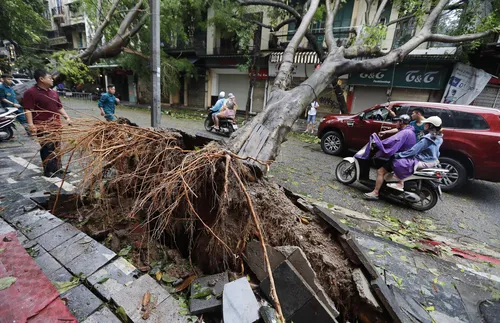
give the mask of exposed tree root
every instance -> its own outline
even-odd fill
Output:
[[[353,267],[337,241],[333,240],[328,228],[319,220],[313,220],[307,225],[299,221],[305,214],[295,206],[277,186],[263,179],[257,179],[256,173],[239,157],[221,145],[210,143],[202,147],[197,147],[194,138],[178,131],[145,129],[124,124],[100,122],[85,120],[74,120],[74,127],[64,127],[61,134],[65,143],[60,153],[72,155],[73,169],[82,168],[81,192],[103,208],[110,204],[130,205],[128,217],[143,223],[143,228],[151,228],[151,237],[155,239],[168,237],[207,274],[229,269],[240,272],[246,241],[257,237],[264,246],[294,245],[301,247],[307,256],[321,283],[346,319],[355,319],[360,308],[359,297],[352,282],[351,271]],[[277,305],[279,301],[274,290],[272,295]],[[266,265],[270,274],[269,261],[266,256]]]

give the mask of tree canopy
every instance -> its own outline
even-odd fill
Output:
[[[43,17],[43,14],[46,10],[43,0],[9,0],[7,1],[0,1],[0,20],[2,23],[2,28],[0,28],[0,40],[9,40],[21,45],[31,45],[42,42],[46,37],[45,34],[49,24],[48,20]]]

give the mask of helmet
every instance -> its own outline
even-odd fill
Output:
[[[403,114],[398,117],[393,119],[395,121],[402,121],[403,124],[409,124],[411,120],[410,116],[406,114]]]
[[[222,90],[219,94],[219,98],[224,98],[225,96],[225,92],[223,91]]]
[[[440,117],[436,116],[432,116],[422,121],[422,123],[429,123],[435,126],[436,127],[441,127],[442,123],[442,119]]]
[[[235,96],[234,97],[233,93],[229,93],[228,96],[228,98],[234,98]]]

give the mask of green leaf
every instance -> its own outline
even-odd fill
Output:
[[[428,269],[429,271],[430,272],[436,276],[439,276],[440,275],[437,269],[435,268],[430,268]]]
[[[0,251],[0,253],[4,251],[5,249],[6,248],[1,248]]]
[[[166,283],[172,283],[176,281],[177,279],[177,278],[170,276],[164,273],[162,277],[162,281]]]
[[[98,284],[102,284],[108,280],[109,280],[110,277],[103,277],[102,279],[98,281]]]
[[[434,306],[429,306],[424,308],[426,309],[424,310],[431,312],[431,311],[435,311],[435,310]]]
[[[0,278],[0,290],[2,290],[6,289],[12,285],[12,284],[16,282],[17,278],[9,276],[9,277]]]
[[[72,289],[80,284],[80,279],[79,281],[78,277],[74,277],[68,282],[53,282],[54,288],[55,286],[58,291],[60,295],[61,294]]]
[[[120,307],[117,308],[116,313],[118,317],[119,317],[122,322],[128,322],[128,317],[124,308],[120,306]]]
[[[191,296],[192,299],[197,299],[204,298],[212,294],[212,289],[208,287],[203,287],[197,292],[192,295]]]
[[[294,182],[293,180],[292,185],[297,186],[299,186],[299,182],[295,181]]]
[[[124,257],[128,255],[132,248],[131,244],[130,246],[129,244],[128,246],[124,248],[119,251],[118,255]]]
[[[458,225],[460,228],[465,229],[466,229],[466,227],[464,223],[460,222]]]
[[[408,258],[406,256],[402,255],[401,257],[400,255],[400,259],[406,262],[408,262]]]

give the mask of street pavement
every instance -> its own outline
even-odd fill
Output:
[[[398,303],[407,308],[412,307],[430,322],[431,318],[440,322],[478,322],[476,315],[485,315],[478,312],[478,301],[490,300],[487,306],[500,295],[500,276],[497,235],[499,231],[499,221],[495,214],[500,214],[498,203],[495,199],[500,190],[498,184],[476,181],[460,193],[445,195],[445,201],[429,212],[419,213],[403,207],[384,202],[365,202],[360,197],[364,189],[355,185],[347,187],[335,182],[333,173],[336,165],[341,159],[323,154],[318,143],[313,143],[314,137],[292,134],[284,144],[277,160],[271,167],[269,178],[312,201],[323,205],[334,213],[351,214],[358,218],[382,220],[419,221],[427,220],[428,230],[438,234],[452,236],[457,244],[476,244],[483,253],[495,256],[482,262],[468,260],[453,256],[443,257],[431,257],[421,251],[408,248],[365,231],[353,221],[347,222],[360,245],[385,282],[391,286]],[[0,178],[3,195],[26,195],[32,192],[56,191],[60,183],[57,179],[48,179],[42,176],[37,144],[18,130],[17,138],[8,142],[0,143]],[[180,129],[192,134],[205,131],[203,127],[204,111],[182,113],[176,110],[170,110],[175,117],[167,115],[162,116],[162,126]],[[63,100],[67,110],[72,117],[90,117],[101,118],[94,102]],[[149,126],[150,117],[147,110],[119,106],[116,115],[128,118],[141,126]],[[78,183],[77,175],[72,173],[62,191],[72,191]],[[1,202],[3,207],[8,206],[6,197]],[[498,303],[494,303],[493,309],[498,310]]]
[[[295,192],[308,196],[312,199],[324,202],[333,207],[338,206],[373,216],[397,219],[402,222],[425,219],[430,227],[428,231],[474,245],[479,249],[487,248],[500,252],[500,203],[498,199],[500,195],[500,184],[481,181],[473,181],[459,192],[444,194],[444,198],[430,211],[420,212],[387,201],[364,201],[361,195],[369,190],[359,184],[344,186],[335,180],[334,169],[343,158],[324,154],[313,136],[292,134],[282,146],[281,151],[275,163],[271,165],[269,178]],[[161,127],[177,128],[192,134],[205,131],[203,125],[204,111],[189,111],[189,115],[184,115],[176,110],[171,110],[176,116],[162,115]],[[69,114],[73,116],[89,116],[101,118],[95,102],[71,100],[65,100],[64,103]],[[141,126],[150,126],[149,110],[145,109],[117,106],[116,115],[127,118]],[[372,178],[376,177],[372,170]]]

